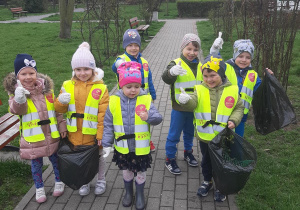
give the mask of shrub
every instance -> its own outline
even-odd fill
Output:
[[[220,7],[222,6],[222,3],[218,1],[208,1],[190,0],[186,1],[180,0],[181,1],[177,1],[177,6],[179,17],[208,17],[209,11]]]
[[[31,13],[40,13],[46,10],[47,10],[48,5],[48,1],[46,0],[24,0],[25,4],[25,10],[26,10]]]

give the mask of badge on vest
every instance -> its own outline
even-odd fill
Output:
[[[145,63],[143,64],[143,68],[146,72],[147,71],[149,70],[148,65],[149,64]]]
[[[141,111],[142,112],[145,112],[146,108],[144,104],[141,104],[137,106],[135,110],[135,111],[138,116],[140,116]]]
[[[252,82],[254,82],[255,78],[255,74],[254,73],[250,73],[248,76],[249,80]]]
[[[229,96],[225,98],[225,105],[226,107],[231,109],[234,105],[235,99],[231,96]]]
[[[92,97],[96,100],[98,100],[100,98],[102,90],[101,92],[101,89],[94,89],[92,92]]]
[[[51,103],[54,103],[53,96],[52,94],[47,94],[49,95],[46,95],[47,100]]]

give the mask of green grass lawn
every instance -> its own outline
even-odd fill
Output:
[[[258,158],[256,168],[252,173],[244,189],[240,191],[236,198],[238,208],[243,210],[248,209],[252,210],[263,209],[299,209],[300,203],[300,196],[299,192],[300,184],[300,150],[299,152],[300,141],[299,137],[300,131],[300,125],[291,125],[285,128],[267,135],[262,135],[256,132],[253,120],[252,112],[250,112],[246,126],[245,133],[245,137],[256,149]],[[294,45],[293,54],[294,60],[292,61],[289,78],[289,84],[287,93],[294,107],[298,120],[300,117],[300,100],[299,96],[300,88],[300,72],[299,67],[300,63],[299,59],[300,53],[300,33],[298,32]],[[209,21],[197,23],[198,30],[201,41],[204,56],[208,55],[210,47],[217,35],[213,33],[212,25]],[[222,57],[226,60],[231,58],[233,50],[232,43],[225,42],[221,51]]]

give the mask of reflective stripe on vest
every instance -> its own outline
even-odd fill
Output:
[[[248,70],[246,77],[244,79],[243,85],[241,89],[240,96],[242,100],[243,104],[245,108],[244,110],[244,114],[246,114],[248,113],[252,102],[254,90],[254,87],[256,83],[258,76],[258,74],[253,70]],[[237,79],[236,74],[233,67],[231,65],[227,64],[226,74],[229,80],[233,85],[237,85]],[[228,72],[228,76],[227,74],[227,70],[229,70]]]
[[[184,88],[186,93],[189,94],[193,93],[194,91],[194,86],[198,84],[201,84],[202,80],[198,80],[197,81],[193,72],[190,68],[181,58],[178,58],[173,61],[176,63],[176,66],[180,60],[182,68],[186,70],[188,74],[184,75],[178,75],[176,80],[174,84],[174,89],[175,99],[178,104],[180,104],[178,100],[179,96],[181,93],[180,87]],[[200,71],[201,73],[201,67],[202,65],[200,61],[197,67],[197,75]],[[197,78],[198,79],[198,75]]]
[[[20,127],[21,127],[24,139],[28,142],[36,142],[45,140],[45,136],[40,125],[37,123],[41,121],[39,117],[38,112],[32,100],[28,98],[27,99],[27,104],[28,106],[27,113],[20,118],[21,124],[20,122]],[[50,125],[49,123],[52,138],[59,138],[60,136],[59,132],[57,128],[57,122],[54,105],[53,101],[54,99],[54,94],[49,95],[45,96],[46,106],[47,106],[48,118],[50,121]]]
[[[114,95],[110,96],[109,107],[113,117],[113,122],[115,138],[115,147],[117,151],[123,154],[128,154],[129,152],[127,139],[124,139],[117,141],[118,138],[125,135],[122,116],[121,108],[120,97]],[[134,132],[135,136],[135,155],[144,155],[149,154],[150,150],[150,140],[151,136],[149,126],[147,122],[141,120],[141,119],[135,112],[135,128]],[[150,109],[151,101],[152,99],[150,95],[137,96],[136,107],[137,107],[143,103],[148,111]]]
[[[224,88],[223,92],[218,105],[216,113],[216,122],[221,124],[218,125],[214,124],[209,124],[204,128],[202,127],[206,122],[211,120],[211,109],[209,89],[208,89],[202,85],[196,85],[195,88],[197,92],[198,104],[196,108],[194,113],[196,125],[196,129],[199,137],[204,140],[209,141],[213,139],[216,135],[224,129],[227,125],[228,120],[233,110],[236,105],[238,98],[238,88],[235,84]]]
[[[146,92],[147,90],[147,94],[150,94],[149,87],[148,79],[149,71],[148,63],[142,56],[141,58],[142,64],[144,72],[144,88],[143,88]],[[132,60],[128,57],[130,56],[127,56],[124,52],[124,54],[118,57],[118,58],[122,58],[125,59],[126,62],[130,62]],[[118,87],[119,89],[119,86]]]
[[[82,133],[85,134],[93,135],[97,134],[98,116],[98,109],[99,103],[103,96],[106,89],[106,85],[102,84],[94,84],[91,89],[87,98],[84,111],[84,115],[82,127]],[[75,83],[70,80],[64,82],[63,86],[67,92],[71,94],[71,98],[66,115],[67,119],[67,128],[69,132],[76,132],[77,130],[77,118],[75,117],[71,117],[73,113],[76,113],[76,110],[74,94],[74,84]]]

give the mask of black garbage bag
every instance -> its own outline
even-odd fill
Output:
[[[254,95],[252,105],[253,103],[253,110],[256,130],[261,134],[265,135],[269,133],[280,129],[292,123],[296,123],[296,115],[289,99],[284,89],[275,76],[271,75],[265,70],[265,75],[263,80],[260,86],[257,90]]]
[[[226,128],[215,137],[212,141],[208,143],[210,157],[212,165],[213,173],[213,177],[216,187],[221,193],[225,195],[237,193],[243,188],[247,181],[252,171],[255,167],[257,159],[256,151],[252,145],[240,136],[234,132],[230,129]]]
[[[82,185],[87,184],[93,179],[98,172],[99,164],[99,147],[97,144],[93,145],[84,145],[74,146],[66,137],[60,141],[58,152],[58,167],[60,174],[60,180],[66,184],[66,185],[75,190],[79,189]]]

